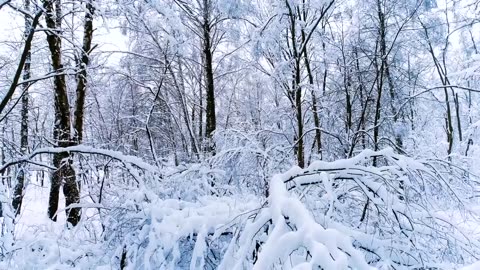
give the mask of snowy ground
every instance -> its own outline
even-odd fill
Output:
[[[82,223],[72,229],[66,229],[65,200],[62,192],[60,190],[59,209],[56,223],[48,218],[47,213],[50,183],[46,179],[43,187],[36,179],[32,178],[26,190],[22,208],[21,214],[15,226],[15,255],[6,261],[0,261],[0,270],[13,269],[117,269],[119,264],[118,258],[112,257],[115,247],[111,250],[105,250],[105,244],[100,241],[101,227],[98,221],[98,212],[96,208],[83,209]],[[174,199],[160,200],[140,215],[152,219],[151,227],[143,225],[143,229],[150,230],[147,237],[152,241],[145,249],[145,254],[138,254],[139,258],[145,261],[144,265],[137,269],[156,269],[146,267],[150,256],[154,257],[159,255],[148,255],[149,252],[163,253],[156,248],[160,243],[164,244],[163,249],[170,243],[173,250],[179,239],[196,231],[206,236],[210,231],[219,226],[228,226],[240,215],[260,207],[260,202],[254,198],[247,200],[230,199],[226,197],[220,198],[207,197],[196,203],[192,203]],[[193,250],[192,257],[197,253],[201,257],[203,247],[195,245]],[[90,202],[87,195],[83,193],[82,204]],[[123,247],[119,245],[120,252]]]
[[[45,177],[44,185],[42,187],[40,180],[33,176],[27,186],[22,204],[21,214],[17,220],[15,226],[14,255],[5,261],[0,261],[0,269],[36,269],[41,270],[52,269],[93,269],[89,267],[75,266],[74,261],[83,257],[87,248],[95,247],[94,238],[85,228],[76,228],[69,230],[66,226],[65,199],[62,190],[60,190],[59,203],[59,209],[57,215],[57,222],[54,222],[49,219],[47,214],[50,185],[48,181],[48,177]],[[84,218],[91,219],[95,214],[95,209],[86,209]],[[87,200],[84,195],[83,201]],[[95,224],[95,222],[91,222],[88,224]],[[96,267],[94,269],[102,269]]]
[[[21,214],[15,227],[15,235],[19,238],[24,238],[33,235],[38,231],[59,232],[63,231],[66,223],[66,216],[64,211],[60,211],[57,215],[57,222],[52,222],[47,215],[49,192],[49,183],[45,182],[43,188],[34,176],[32,178],[26,189],[25,195],[23,201]],[[59,209],[63,209],[65,206],[65,199],[62,191],[60,191],[59,205]]]

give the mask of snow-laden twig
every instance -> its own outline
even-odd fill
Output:
[[[50,147],[37,149],[25,156],[20,158],[8,161],[0,167],[0,172],[2,172],[7,168],[16,164],[24,162],[28,162],[36,156],[42,154],[51,154],[55,153],[66,152],[98,155],[107,156],[112,158],[125,164],[130,164],[141,169],[154,173],[159,173],[158,168],[148,163],[137,157],[133,156],[125,155],[118,151],[103,149],[96,148],[84,145],[76,145],[78,146],[64,147],[66,148],[54,147]]]

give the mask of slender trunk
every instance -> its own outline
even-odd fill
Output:
[[[390,106],[391,112],[393,116],[394,129],[396,129],[399,118],[399,113],[396,108],[395,99],[396,99],[395,94],[395,90],[394,83],[393,79],[391,75],[388,60],[389,59],[385,59],[385,74],[387,78],[389,87],[390,99]],[[403,151],[403,140],[401,132],[402,131],[394,130],[394,133],[396,146],[399,151]],[[386,44],[381,46],[385,49],[386,48]]]
[[[286,4],[289,9],[290,22],[291,44],[292,54],[293,52],[294,69],[292,85],[292,89],[296,116],[297,132],[296,136],[297,142],[296,141],[297,159],[297,165],[302,168],[305,166],[304,145],[303,131],[304,125],[303,126],[302,105],[302,90],[300,85],[301,81],[300,72],[301,55],[299,54],[297,46],[296,33],[296,18],[287,0]]]
[[[457,126],[459,137],[459,141],[462,142],[463,140],[462,129],[461,124],[460,109],[459,104],[459,100],[458,93],[455,93],[451,88],[452,92],[454,101],[454,103],[456,114]]]
[[[451,108],[450,104],[448,91],[447,87],[444,87],[445,100],[446,110],[446,115],[445,119],[446,123],[446,133],[448,145],[447,153],[449,156],[452,152],[453,146],[453,137],[454,139],[453,132],[454,132],[453,128]],[[431,43],[429,36],[428,31],[426,26],[422,24],[426,36],[428,47],[429,52],[432,57],[435,67],[443,85],[446,86],[448,83],[447,78],[443,76],[444,73],[436,56]]]
[[[210,0],[204,0],[203,3],[203,51],[205,63],[204,62],[205,75],[206,97],[206,136],[208,140],[206,148],[207,152],[212,152],[210,153],[215,154],[215,145],[213,141],[213,134],[216,129],[215,97],[214,85],[213,70],[213,63],[212,48],[210,20]]]
[[[204,143],[203,122],[204,109],[203,106],[203,87],[204,86],[200,85],[199,90],[199,94],[198,101],[199,99],[198,114],[198,131],[199,143],[201,146],[202,152],[205,150]]]
[[[346,111],[346,132],[348,135],[352,127],[353,122],[352,121],[352,100],[349,89],[350,83],[350,78],[349,74],[345,74],[344,86],[346,101],[345,107]],[[349,72],[345,70],[345,73]]]
[[[308,57],[307,49],[305,49],[303,55],[306,68],[307,71],[312,98],[312,110],[315,129],[315,137],[314,141],[317,146],[317,154],[319,154],[322,160],[322,152],[321,133],[320,118],[319,120],[317,101],[314,89],[314,80]],[[302,38],[303,46],[306,46],[305,41],[306,43],[306,37],[304,29],[302,29]],[[306,22],[306,12],[304,12],[304,19]]]
[[[301,91],[301,87],[298,85],[300,84],[299,79],[300,73],[298,69],[297,69],[296,74],[296,82],[295,99],[296,113],[298,133],[297,134],[298,138],[297,147],[297,156],[298,166],[302,168],[305,167],[304,147],[303,130],[304,129],[303,122],[302,110]],[[299,68],[298,66],[296,67]]]
[[[190,121],[189,114],[185,97],[185,85],[183,72],[182,63],[180,58],[178,58],[178,81],[171,67],[169,67],[169,70],[178,93],[178,98],[182,111],[183,118],[189,134],[190,140],[191,149],[194,155],[198,156],[199,152],[194,132],[194,128]],[[194,121],[195,114],[193,109],[192,111],[192,121]]]
[[[471,116],[472,98],[472,92],[470,91],[468,91],[467,99],[468,103],[468,107],[469,123],[471,127],[473,121]],[[465,156],[468,156],[468,153],[471,145],[473,145],[473,142],[472,135],[469,135],[469,136],[466,149],[465,152]],[[470,87],[470,82],[468,82],[468,87]]]
[[[449,156],[452,152],[453,146],[453,128],[452,121],[451,110],[450,106],[449,97],[448,93],[447,88],[444,88],[445,98],[445,102],[447,106],[446,124],[447,136],[447,141],[449,145],[448,148],[447,153]]]
[[[195,114],[194,110],[192,110],[192,121],[191,123],[188,114],[187,102],[185,98],[185,83],[183,75],[183,71],[182,62],[180,58],[178,60],[178,68],[179,72],[178,74],[179,80],[179,84],[177,88],[180,95],[180,99],[183,111],[183,115],[184,117],[185,123],[187,126],[188,132],[190,136],[190,142],[192,149],[193,154],[194,154],[198,157],[199,150],[197,141],[195,137],[195,128],[194,128],[192,123],[194,122]]]
[[[83,137],[84,113],[84,109],[85,99],[87,87],[87,68],[89,64],[90,60],[89,55],[92,48],[93,28],[93,17],[95,10],[92,3],[92,0],[91,0],[86,3],[86,9],[84,21],[84,30],[82,51],[80,53],[80,58],[77,64],[77,74],[76,78],[77,82],[76,93],[76,101],[74,113],[74,142],[78,144],[82,143]]]
[[[448,35],[446,37],[443,49],[442,50],[442,62],[438,61],[437,71],[438,71],[441,78],[443,75],[443,81],[444,85],[451,85],[451,84],[448,78],[447,57],[446,51],[448,51],[448,47],[450,43],[449,38],[451,31],[450,27],[450,23],[448,15],[447,10],[445,10],[445,15],[447,31]],[[462,137],[461,120],[459,112],[460,111],[459,107],[459,103],[458,96],[452,87],[450,87],[451,92],[454,104],[456,116],[459,140],[460,142],[464,139]],[[453,143],[453,131],[452,133],[452,145]]]
[[[381,114],[381,103],[383,88],[383,75],[382,77],[383,69],[383,64],[381,64],[380,69],[380,70],[376,71],[380,73],[379,80],[377,87],[377,94],[375,111],[374,124],[374,137],[373,135],[374,143],[374,150],[377,151],[379,150],[379,129]]]
[[[379,22],[379,35],[378,40],[380,48],[380,67],[378,70],[378,62],[376,63],[378,76],[377,93],[376,106],[375,110],[374,127],[374,150],[377,151],[379,150],[379,138],[381,111],[381,107],[383,87],[385,71],[386,57],[387,59],[386,50],[386,43],[385,39],[386,35],[385,21],[384,14],[381,7],[380,0],[377,0],[377,11]],[[373,165],[376,166],[376,157],[373,160]]]
[[[365,92],[364,94],[365,89],[362,78],[360,68],[360,64],[358,52],[358,48],[356,46],[354,49],[356,73],[359,85],[359,89],[358,89],[360,100],[362,112],[366,111],[365,110],[368,105],[368,97],[364,97]],[[366,149],[366,142],[367,144],[365,132],[362,132],[361,137],[361,141],[362,149]],[[361,124],[358,126],[363,130],[365,130],[365,123],[364,114],[362,113],[361,117],[359,120]],[[350,158],[352,153],[351,152],[349,156]],[[357,136],[359,135],[354,135]]]
[[[384,74],[387,80],[390,97],[390,109],[393,116],[394,128],[395,130],[398,119],[398,112],[395,106],[395,101],[396,97],[395,92],[395,87],[392,75],[391,76],[390,65],[388,60],[388,56],[386,40],[386,24],[383,12],[379,8],[380,28],[380,45],[382,60],[384,64]],[[398,149],[401,150],[403,147],[403,140],[402,135],[398,131],[394,130],[395,141]]]
[[[28,151],[28,119],[29,99],[28,90],[29,84],[25,82],[22,86],[24,92],[21,98],[21,114],[20,145],[20,151],[24,156]],[[23,198],[25,186],[25,180],[26,172],[25,163],[23,163],[19,166],[19,170],[17,174],[17,180],[15,188],[14,193],[12,204],[14,210],[16,215],[20,214]],[[25,81],[30,79],[31,52],[29,51],[27,55],[25,63],[23,69],[23,80]],[[24,36],[26,40],[27,38],[32,26],[32,22],[29,17],[25,16],[25,29]],[[25,0],[24,7],[27,12],[30,10],[30,0]]]
[[[124,246],[122,252],[120,262],[120,269],[122,270],[126,268],[128,264],[127,261],[127,248],[128,247]]]
[[[381,67],[378,67],[378,63],[374,64],[376,65],[378,81],[377,84],[377,93],[375,110],[374,123],[373,132],[374,150],[377,151],[379,150],[379,134],[380,128],[381,108],[381,104],[383,88],[384,66],[384,61],[381,61],[380,66]],[[375,156],[373,159],[373,166],[377,166],[377,160]]]
[[[199,102],[198,109],[198,138],[199,142],[202,152],[206,151],[205,150],[204,139],[204,129],[203,125],[204,125],[203,121],[204,115],[204,96],[203,91],[204,85],[205,71],[204,66],[205,68],[205,56],[202,52],[201,55],[201,67],[199,79],[199,87],[198,104]],[[203,45],[203,41],[200,45],[202,47]]]

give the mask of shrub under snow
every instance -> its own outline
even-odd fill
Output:
[[[476,219],[469,198],[475,195],[470,174],[468,181],[464,171],[444,161],[424,159],[418,160],[396,154],[390,148],[376,152],[367,150],[352,158],[330,162],[317,161],[304,169],[295,167],[283,174],[274,175],[269,184],[269,198],[265,200],[256,195],[239,196],[216,194],[191,197],[190,201],[175,199],[175,191],[162,189],[174,183],[179,186],[178,192],[205,188],[212,177],[222,183],[222,170],[204,169],[209,165],[199,165],[183,168],[170,168],[163,173],[152,172],[149,166],[116,154],[116,159],[122,161],[105,182],[93,181],[88,190],[90,203],[85,202],[84,217],[80,226],[59,230],[48,225],[35,227],[35,234],[24,234],[13,242],[11,231],[3,229],[0,260],[0,268],[21,269],[34,267],[47,268],[107,269],[123,266],[127,269],[346,269],[449,269],[475,262],[480,251],[480,245],[472,231],[463,223]],[[133,181],[119,181],[125,174],[118,169],[124,165]],[[102,200],[97,199],[102,186]],[[8,216],[2,221],[8,225]],[[371,166],[374,159],[378,166]]]

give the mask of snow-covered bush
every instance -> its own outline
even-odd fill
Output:
[[[366,150],[354,158],[332,162],[317,161],[306,169],[294,168],[284,174],[275,176],[271,182],[269,206],[261,210],[253,220],[249,221],[236,242],[232,242],[227,258],[232,258],[238,269],[262,269],[300,267],[297,269],[309,269],[313,266],[319,266],[323,269],[369,269],[365,264],[383,269],[427,269],[453,263],[462,264],[475,259],[480,250],[479,242],[460,225],[463,220],[476,218],[467,209],[468,202],[465,198],[472,194],[471,184],[462,180],[459,169],[439,160],[416,160],[396,154],[390,149],[377,152]],[[375,167],[370,165],[373,158],[383,165]],[[228,259],[224,265],[226,270],[232,260]]]
[[[32,266],[88,269],[98,267],[123,267],[127,269],[318,269],[449,269],[474,262],[480,252],[480,243],[464,223],[478,218],[468,204],[475,195],[473,174],[467,182],[461,169],[445,161],[432,159],[415,159],[397,154],[391,149],[377,151],[365,150],[353,158],[331,162],[317,161],[304,169],[295,167],[282,174],[275,175],[270,179],[268,199],[257,195],[237,195],[209,192],[218,188],[201,179],[192,182],[194,175],[199,176],[207,165],[203,164],[159,169],[140,160],[109,151],[83,148],[70,148],[75,151],[111,157],[109,174],[100,170],[95,181],[88,182],[88,196],[83,197],[84,216],[81,224],[73,229],[53,229],[48,226],[35,227],[35,234],[20,237],[6,246],[7,235],[2,236],[2,253],[0,267],[19,269]],[[201,189],[210,186],[203,195],[184,197],[181,193]],[[177,184],[180,194],[170,188]],[[226,171],[223,167],[212,171]]]

